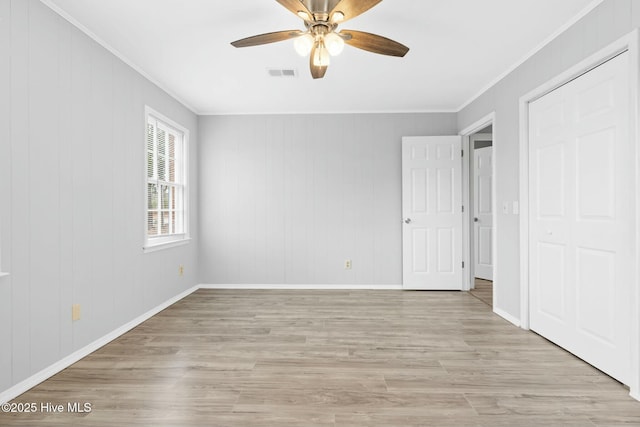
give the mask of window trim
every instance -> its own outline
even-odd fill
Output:
[[[145,104],[144,125],[144,135],[141,146],[144,153],[143,158],[143,192],[144,196],[143,201],[143,213],[142,217],[143,229],[143,252],[147,253],[184,245],[191,242],[190,234],[189,219],[190,214],[189,191],[189,138],[190,134],[188,129]],[[148,207],[148,190],[147,151],[146,147],[147,139],[147,126],[150,117],[182,133],[183,135],[182,151],[183,165],[182,169],[183,177],[182,183],[183,189],[183,233],[176,234],[151,238],[147,235]]]

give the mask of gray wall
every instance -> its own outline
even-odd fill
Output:
[[[492,111],[496,111],[497,203],[518,200],[518,98],[640,24],[640,3],[636,0],[608,0],[461,112],[457,114],[316,115],[197,117],[36,0],[0,0],[0,270],[12,273],[0,280],[0,353],[0,391],[14,385],[197,283],[352,284],[401,284],[401,136],[454,134]],[[142,251],[143,223],[144,108],[145,103],[191,130],[191,231],[195,241],[186,246],[143,255]],[[498,214],[500,270],[497,308],[519,317],[519,269],[518,216]],[[70,313],[72,303],[82,304],[82,320],[72,323]],[[343,269],[345,258],[353,260],[353,270]],[[185,265],[185,277],[177,277],[177,265]]]
[[[497,189],[496,196],[498,207],[504,203],[519,200],[519,98],[634,29],[640,25],[640,0],[605,0],[603,3],[463,110],[458,115],[458,129],[462,130],[493,111],[497,114],[494,130],[494,154],[498,170],[496,181]],[[497,307],[516,318],[520,318],[519,217],[514,215],[505,215],[499,208],[496,219],[498,226],[498,259],[499,267],[497,297]]]
[[[6,389],[97,339],[197,283],[197,242],[182,247],[149,254],[142,254],[144,226],[144,104],[148,105],[191,130],[191,158],[197,159],[197,117],[37,0],[0,0],[0,210],[1,270],[11,272],[10,277],[0,278],[0,391]],[[193,235],[197,236],[197,192],[195,184],[191,189]],[[82,320],[71,322],[71,305],[82,304]],[[185,277],[178,277],[178,264],[185,264]],[[197,183],[195,163],[191,170],[191,183]]]
[[[200,214],[201,222],[200,277],[205,284],[337,284],[398,285],[402,282],[401,228],[401,136],[456,134],[456,114],[353,114],[338,115],[209,116],[200,118]],[[344,270],[345,259],[352,259],[353,269]]]

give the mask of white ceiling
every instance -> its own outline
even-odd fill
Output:
[[[294,50],[292,41],[240,49],[230,46],[231,41],[257,34],[288,29],[304,29],[301,20],[273,0],[41,0],[88,33],[198,114],[294,113],[313,112],[400,112],[457,111],[564,28],[600,2],[592,0],[386,0],[367,12],[339,27],[376,33],[398,41],[412,48],[405,58],[385,57],[347,46],[341,56],[333,58],[325,79],[313,80],[308,71],[308,59],[299,57]],[[268,76],[267,68],[296,68],[299,74],[298,78],[274,78]]]

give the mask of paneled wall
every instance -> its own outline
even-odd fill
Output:
[[[11,273],[0,282],[0,392],[14,385],[198,283],[197,276],[197,241],[179,248],[146,254],[142,252],[144,225],[144,105],[148,105],[191,130],[191,159],[197,159],[197,116],[185,108],[37,0],[0,0],[0,270]],[[191,169],[192,233],[197,236],[197,173],[195,161]],[[81,320],[71,321],[71,304],[81,304]],[[178,277],[179,264],[185,265],[185,276]]]
[[[200,191],[201,244],[200,261],[201,281],[206,284],[326,284],[398,285],[402,283],[401,224],[401,137],[415,135],[448,135],[456,133],[456,114],[348,114],[344,115],[302,115],[212,116],[200,118]],[[352,269],[344,269],[346,259],[352,260]]]
[[[605,0],[604,2],[460,112],[458,116],[458,129],[462,130],[488,114],[496,111],[496,125],[494,129],[494,157],[499,170],[495,178],[497,189],[496,196],[498,207],[505,202],[511,203],[519,199],[519,98],[526,94],[607,45],[640,26],[640,0]],[[497,308],[516,318],[520,319],[519,219],[517,215],[503,213],[499,208],[496,217],[498,228],[498,240],[497,245],[499,268],[498,276],[493,278],[499,282],[496,290]]]

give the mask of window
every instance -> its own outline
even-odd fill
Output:
[[[146,228],[145,249],[156,248],[188,241],[187,213],[187,189],[186,185],[187,167],[187,147],[188,131],[147,107],[146,140]]]

